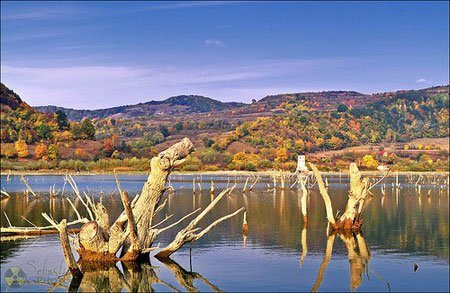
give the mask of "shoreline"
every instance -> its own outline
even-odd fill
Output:
[[[60,171],[44,171],[26,171],[22,172],[16,171],[0,171],[0,176],[5,176],[9,175],[16,176],[22,175],[31,176],[60,176],[68,174],[83,176],[113,175],[114,171],[92,172],[81,171],[76,172]],[[247,171],[225,170],[221,170],[219,171],[174,171],[169,174],[174,175],[205,175],[228,176],[250,176],[254,175],[265,176],[273,176],[274,171]],[[389,177],[396,174],[401,175],[416,175],[420,174],[431,175],[437,174],[442,175],[450,175],[450,171],[401,171],[397,172],[393,171],[387,176]],[[121,175],[148,175],[151,171],[117,171],[116,174]],[[346,170],[341,172],[331,171],[321,171],[321,174],[328,175],[348,175],[350,171]],[[361,171],[362,174],[371,176],[376,175],[383,175],[384,173],[377,171]],[[284,171],[284,175],[294,175],[295,173]],[[279,174],[279,171],[275,170],[275,174]]]

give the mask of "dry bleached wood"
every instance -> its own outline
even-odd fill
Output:
[[[306,188],[306,185],[307,177],[300,174],[299,173],[297,180],[300,184],[302,193],[301,202],[301,209],[303,217],[304,224],[306,224],[308,220],[307,215],[307,202],[308,192]]]
[[[22,217],[33,226],[31,227],[16,227],[12,226],[5,212],[4,211],[5,216],[9,223],[9,227],[0,227],[0,234],[21,235],[30,235],[53,234],[58,234],[59,230],[55,229],[54,225],[46,226],[42,226],[38,227],[32,223],[23,216]],[[83,223],[87,223],[89,220],[85,218],[81,217],[80,213],[78,211],[71,201],[67,198],[72,208],[77,216],[77,219],[69,222],[66,222],[66,226],[71,226]],[[79,232],[79,227],[74,229],[69,229],[69,231],[73,233],[75,232]]]
[[[46,213],[42,213],[42,215],[53,227],[59,231],[61,244],[63,251],[65,260],[68,267],[70,271],[74,278],[81,278],[83,275],[76,262],[71,250],[67,229],[66,230],[67,225],[67,221],[68,220],[64,219],[58,224],[48,215]]]
[[[318,183],[320,193],[324,201],[326,209],[327,218],[330,224],[334,225],[335,223],[331,200],[330,199],[327,190],[324,185],[321,175],[317,168],[314,164],[310,163],[310,165],[317,180],[317,185]]]
[[[27,194],[29,191],[34,197],[38,197],[34,191],[32,190],[25,177],[22,174],[21,179],[21,180],[25,185],[27,189],[26,190]]]
[[[188,217],[196,213],[198,209],[190,213],[174,223],[162,228],[156,228],[171,217],[171,214],[155,226],[153,222],[154,216],[164,208],[167,201],[161,202],[161,198],[167,188],[166,184],[167,178],[172,169],[183,162],[185,158],[193,149],[193,143],[186,138],[151,159],[151,171],[147,181],[144,185],[141,194],[137,195],[130,204],[127,193],[123,191],[116,176],[117,185],[124,209],[124,211],[110,226],[108,213],[101,202],[95,204],[94,199],[85,194],[85,200],[81,195],[72,177],[68,176],[67,180],[74,190],[78,198],[83,204],[88,212],[91,220],[84,225],[75,241],[76,248],[82,261],[115,261],[119,260],[134,261],[141,255],[155,249],[152,245],[156,237],[162,232],[178,224]],[[215,221],[202,231],[198,233],[199,228],[194,228],[198,223],[218,202],[223,196],[232,191],[229,189],[224,191],[196,218],[184,229],[178,234],[173,243],[177,243],[173,249],[173,245],[161,251],[159,257],[169,256],[185,243],[199,239],[217,224],[241,212],[242,208],[231,214],[223,217]],[[121,250],[120,257],[115,256]]]
[[[82,196],[74,180],[70,175],[66,176],[66,180],[72,187],[78,199],[85,207],[90,219],[82,218],[72,202],[67,199],[77,215],[78,219],[67,224],[80,223],[85,223],[80,230],[78,236],[73,237],[75,246],[82,262],[91,261],[116,261],[120,260],[135,261],[139,256],[159,247],[151,247],[156,237],[162,232],[174,226],[200,210],[195,210],[179,220],[163,228],[156,228],[172,216],[167,216],[164,220],[153,226],[154,216],[164,208],[166,201],[160,204],[160,200],[166,189],[166,180],[172,169],[183,162],[188,154],[193,151],[193,143],[186,138],[151,159],[151,172],[140,194],[135,197],[131,203],[126,192],[123,192],[117,179],[119,193],[125,210],[111,225],[108,213],[101,201],[97,203],[86,193]],[[183,244],[197,240],[219,223],[240,213],[244,208],[239,209],[233,213],[218,219],[200,232],[196,226],[203,217],[227,194],[231,193],[232,188],[223,191],[185,228],[178,233],[174,241],[157,255],[161,258],[167,257],[180,248]],[[56,228],[61,234],[61,226],[48,215],[43,213],[43,217],[52,225],[47,227],[23,227],[27,230],[40,231],[44,229]],[[65,259],[70,266],[73,262],[70,257]],[[60,239],[64,249],[67,241]],[[120,258],[116,254],[121,250]],[[66,224],[65,219],[61,223]]]
[[[326,207],[327,218],[333,230],[344,229],[348,229],[359,230],[363,222],[360,217],[369,190],[382,181],[387,175],[386,174],[374,184],[370,187],[368,178],[362,178],[361,173],[354,162],[350,166],[350,189],[348,199],[344,213],[336,221],[333,214],[332,204],[320,173],[313,163],[310,165],[317,180],[318,186]]]
[[[179,231],[174,240],[168,245],[155,255],[159,258],[164,258],[168,257],[182,247],[186,243],[195,241],[199,239],[215,226],[221,222],[236,215],[245,209],[243,208],[239,209],[233,213],[218,219],[211,224],[201,232],[195,233],[202,228],[196,227],[196,226],[205,215],[214,208],[217,204],[226,194],[230,194],[234,188],[229,188],[231,189],[226,189],[221,192],[204,210],[183,229]]]
[[[120,259],[125,260],[136,260],[141,253],[148,253],[159,230],[152,228],[152,222],[154,215],[164,207],[165,203],[159,205],[161,197],[166,189],[166,181],[169,174],[172,169],[183,162],[185,157],[193,150],[192,142],[186,138],[151,159],[151,172],[140,194],[135,197],[130,204],[127,194],[123,192],[118,181],[118,188],[124,208],[124,211],[110,227],[106,211],[101,203],[94,204],[87,196],[87,202],[84,202],[79,196],[86,208],[92,210],[91,215],[95,220],[88,223],[83,226],[80,232],[78,253],[85,260],[110,260],[114,261],[118,260],[116,253],[122,248]],[[70,184],[76,187],[73,181],[69,181]]]
[[[67,223],[66,219],[64,219],[60,222],[59,227],[61,244],[63,249],[64,257],[70,271],[73,276],[80,277],[82,276],[82,273],[78,266],[72,253],[66,228]]]

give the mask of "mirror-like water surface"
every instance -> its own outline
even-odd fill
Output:
[[[323,291],[449,291],[449,206],[448,185],[434,184],[430,178],[418,192],[408,178],[400,176],[401,189],[397,191],[391,187],[395,177],[386,178],[386,196],[383,196],[379,187],[372,189],[373,195],[362,216],[365,221],[362,234],[327,237],[325,207],[316,186],[312,188],[308,201],[309,224],[304,228],[300,206],[301,192],[296,189],[272,189],[272,178],[262,178],[252,192],[243,195],[241,191],[246,177],[202,176],[203,192],[192,193],[192,178],[201,179],[199,175],[173,175],[169,178],[176,191],[173,195],[166,194],[168,203],[163,214],[173,214],[173,222],[197,208],[207,206],[211,200],[209,190],[211,180],[215,182],[216,194],[228,184],[238,183],[237,190],[225,198],[199,225],[203,228],[214,220],[243,206],[247,209],[248,235],[242,236],[242,214],[220,224],[191,246],[187,245],[172,256],[172,262],[162,263],[153,257],[138,266],[119,263],[115,266],[88,271],[78,289],[88,291],[112,290],[159,291],[308,291],[312,289]],[[67,272],[57,234],[26,238],[2,237],[1,248],[2,291],[38,291],[46,290],[67,291],[71,283],[71,276],[59,278]],[[1,185],[12,197],[1,200],[1,206],[14,226],[31,226],[23,217],[37,225],[47,225],[40,213],[51,213],[56,221],[62,218],[75,219],[75,215],[68,202],[59,195],[64,189],[64,196],[73,196],[70,186],[64,184],[63,176],[27,176],[30,186],[39,194],[47,194],[51,185],[60,192],[56,199],[27,197],[22,195],[25,187],[18,176],[11,176],[10,182],[2,175]],[[80,189],[101,198],[113,219],[122,212],[122,207],[113,176],[108,175],[74,176]],[[344,210],[348,192],[348,177],[328,175],[329,191],[335,212]],[[133,194],[139,193],[147,176],[124,175],[119,177],[123,188]],[[9,287],[4,275],[12,267],[21,267],[27,282],[21,287]],[[188,220],[160,235],[157,241],[162,246],[171,241],[179,230],[187,224]],[[2,212],[1,225],[8,226],[7,220]],[[74,201],[81,212],[83,207],[79,201]]]

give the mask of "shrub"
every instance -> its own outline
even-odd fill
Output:
[[[13,144],[3,144],[1,147],[1,153],[2,157],[9,158],[13,158],[17,156],[17,152]]]

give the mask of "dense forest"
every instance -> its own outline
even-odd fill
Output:
[[[250,104],[234,103],[225,103],[201,96],[178,96],[157,102],[153,101],[136,105],[118,107],[100,110],[73,110],[51,106],[32,108],[15,93],[1,84],[1,143],[2,169],[59,169],[101,171],[116,169],[123,170],[149,170],[148,160],[160,150],[183,136],[188,136],[193,140],[197,150],[181,168],[186,171],[209,170],[244,170],[295,169],[297,154],[307,154],[308,159],[332,170],[345,169],[346,162],[358,160],[362,168],[375,169],[381,164],[386,164],[397,170],[448,170],[448,149],[432,142],[421,145],[408,143],[416,138],[436,138],[449,136],[449,90],[447,86],[416,90],[381,93],[370,95],[344,91],[286,94],[266,97]],[[331,152],[354,146],[374,146],[364,152],[347,151],[335,154]]]

